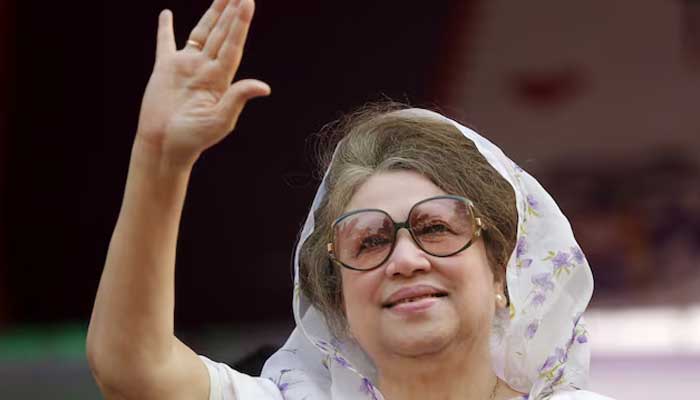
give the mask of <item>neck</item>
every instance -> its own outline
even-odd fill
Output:
[[[490,356],[487,345],[483,343],[478,344],[472,343],[449,346],[436,353],[412,357],[407,357],[399,355],[390,355],[380,361],[379,368],[378,385],[387,400],[400,399],[422,399],[451,400],[455,399],[466,400],[491,400],[495,385],[498,381],[491,367]]]

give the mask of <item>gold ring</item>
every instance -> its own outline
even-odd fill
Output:
[[[201,43],[195,40],[190,39],[187,41],[187,45],[190,45],[198,49],[198,50],[202,50],[203,46]]]

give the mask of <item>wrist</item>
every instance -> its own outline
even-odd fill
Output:
[[[147,139],[137,133],[132,147],[131,160],[132,166],[142,169],[156,171],[160,174],[180,174],[184,173],[189,174],[200,155],[187,152],[176,152],[166,150],[162,142]]]
[[[180,160],[174,161],[171,157],[150,144],[137,137],[133,144],[126,185],[123,209],[130,210],[141,207],[151,207],[149,213],[153,215],[153,207],[160,212],[169,212],[173,210],[180,210],[182,205],[195,160],[190,161]]]

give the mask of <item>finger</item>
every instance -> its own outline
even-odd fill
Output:
[[[231,25],[236,15],[239,1],[230,1],[223,12],[216,25],[212,30],[208,38],[204,47],[203,52],[212,58],[216,58],[222,43],[227,35],[231,27]]]
[[[240,4],[236,19],[227,36],[219,52],[219,58],[221,62],[228,71],[235,72],[239,65],[243,52],[244,46],[254,12],[254,2],[243,0]]]
[[[157,59],[165,55],[176,51],[176,46],[173,28],[173,20],[172,11],[165,9],[160,13],[157,37],[156,59]]]
[[[265,83],[261,81],[252,79],[245,79],[234,83],[229,87],[220,101],[221,112],[229,122],[229,130],[233,129],[243,108],[248,101],[256,97],[267,96],[271,93],[271,88]]]
[[[228,2],[228,0],[214,0],[209,9],[205,12],[191,32],[188,39],[201,44],[203,46],[206,42],[211,30],[215,25]]]

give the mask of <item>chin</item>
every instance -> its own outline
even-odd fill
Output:
[[[448,348],[455,340],[457,336],[457,327],[441,324],[426,324],[422,326],[400,327],[394,327],[388,332],[383,332],[383,337],[384,347],[392,353],[399,355],[410,357],[416,357],[433,355],[439,353]]]

